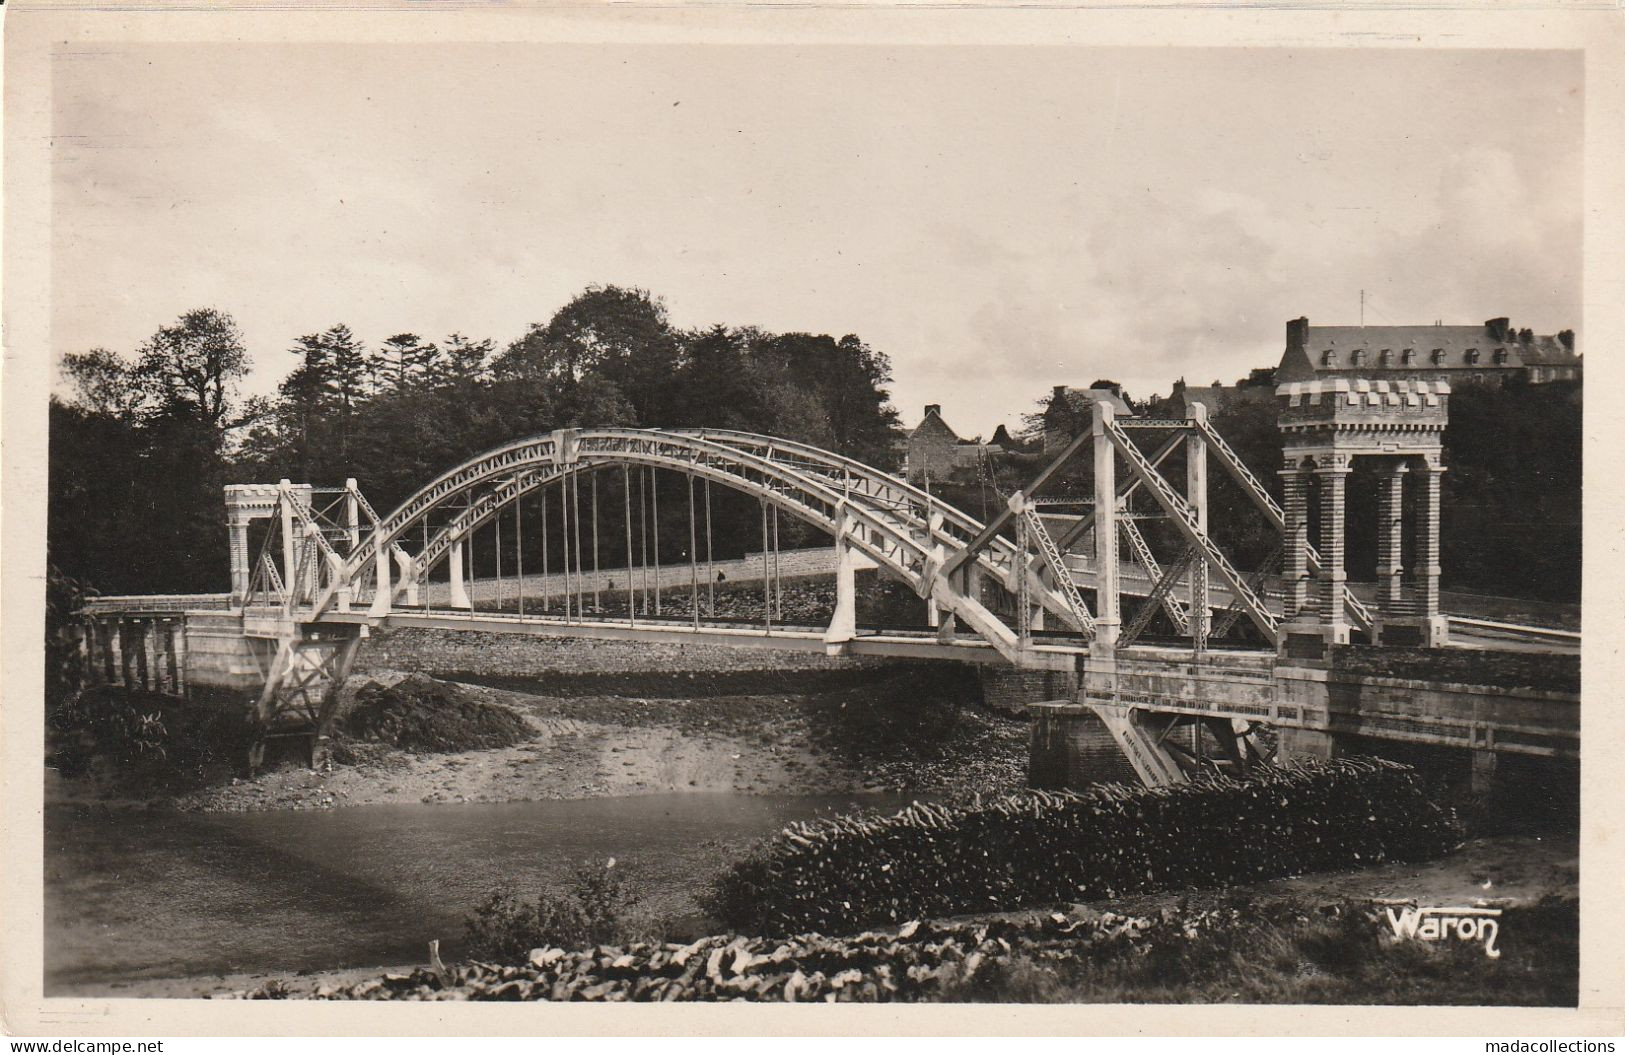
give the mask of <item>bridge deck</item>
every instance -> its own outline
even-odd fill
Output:
[[[1581,636],[1578,632],[1450,615],[1451,647],[1578,654],[1581,649]],[[181,615],[189,611],[234,612],[229,594],[104,596],[87,600],[81,610],[88,616],[146,618]],[[507,621],[518,618],[490,612],[452,612],[436,610],[429,615],[459,620],[445,626],[467,629],[469,616]],[[822,627],[776,628],[770,637],[783,640],[796,633],[821,639]],[[525,616],[524,622],[554,626],[553,634],[567,634],[570,624],[559,618]],[[605,636],[591,631],[606,626],[629,627],[624,619],[612,621],[584,620],[582,637]],[[901,636],[900,640],[909,642],[908,655],[920,655],[920,648],[935,644],[934,636]],[[738,624],[711,624],[718,629],[741,631],[733,643],[752,641],[751,634],[762,631]],[[385,625],[407,625],[402,618],[423,619],[425,612],[398,608]],[[323,621],[375,622],[361,613],[324,613]],[[967,639],[955,643],[952,651],[984,647]],[[1046,642],[1044,647],[1067,648],[1064,644]],[[516,628],[504,626],[494,632],[516,632]],[[651,624],[642,629],[649,630],[662,624]],[[1071,651],[1083,651],[1082,646],[1072,646]],[[685,628],[667,626],[679,633]],[[813,646],[782,645],[791,648]],[[861,648],[852,654],[865,654]]]
[[[762,626],[702,622],[698,624],[617,618],[602,619],[486,612],[428,612],[397,609],[381,619],[363,612],[325,613],[321,622],[363,624],[389,629],[408,628],[443,629],[538,636],[668,643],[706,643],[735,647],[883,657],[1002,664],[999,652],[982,639],[961,636],[946,642],[927,632],[861,630],[854,640],[836,643],[825,642],[823,627],[775,626],[770,630]],[[1074,671],[1086,645],[1039,641],[1028,650],[1028,669]]]

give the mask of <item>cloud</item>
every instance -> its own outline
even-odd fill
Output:
[[[1285,320],[1304,313],[1332,324],[1358,321],[1360,289],[1366,290],[1369,322],[1474,322],[1503,313],[1550,330],[1577,325],[1580,209],[1575,159],[1523,157],[1502,146],[1470,145],[1443,163],[1429,194],[1384,201],[1373,189],[1371,207],[1328,209],[1315,202],[1273,200],[1232,187],[1207,185],[1182,198],[1131,195],[1057,227],[1084,232],[1079,237],[1053,237],[1017,252],[968,229],[943,240],[947,257],[982,274],[974,302],[964,308],[963,342],[926,372],[937,383],[975,379],[978,407],[997,399],[1007,415],[1025,407],[1053,384],[1086,384],[1101,376],[1121,381],[1137,396],[1168,392],[1174,379],[1233,382],[1253,367],[1273,365],[1281,350]]]
[[[1139,396],[1167,391],[1175,379],[1230,381],[1278,358],[1286,318],[1355,322],[1364,288],[1374,322],[1475,321],[1503,313],[1545,332],[1579,324],[1580,199],[1578,62],[1536,53],[1017,48],[712,49],[639,49],[504,46],[418,50],[291,45],[275,48],[150,48],[82,56],[57,76],[53,337],[61,351],[131,347],[183,310],[210,303],[236,314],[262,367],[257,388],[274,388],[293,337],[344,320],[370,342],[404,329],[512,338],[591,281],[641,285],[666,298],[677,321],[857,333],[893,358],[896,399],[908,420],[934,402],[968,433],[1011,422],[1053,386],[1113,377]]]

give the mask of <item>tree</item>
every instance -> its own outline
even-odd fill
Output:
[[[873,349],[855,335],[848,334],[835,343],[809,378],[805,372],[813,363],[800,363],[803,378],[816,384],[824,403],[834,451],[890,469],[895,463],[896,442],[900,436],[899,415],[889,401],[887,386],[893,380],[888,356]]]
[[[718,325],[684,336],[684,363],[675,380],[680,394],[673,423],[687,426],[752,431],[758,429],[766,416],[750,373],[749,334]]]
[[[104,349],[65,356],[61,367],[77,393],[73,405],[51,400],[48,550],[61,572],[105,590],[154,592],[221,588],[226,562],[220,543],[224,531],[220,491],[224,478],[226,433],[259,413],[258,403],[237,404],[236,385],[247,372],[248,356],[231,316],[211,308],[188,312],[147,339],[133,364]]]
[[[447,337],[438,354],[438,378],[443,383],[464,383],[481,381],[485,379],[494,342],[488,339],[475,341],[458,332]]]
[[[279,388],[281,398],[276,412],[278,420],[276,434],[298,468],[300,477],[310,479],[312,455],[325,431],[325,415],[329,403],[331,371],[329,349],[322,335],[310,334],[297,338],[289,352],[299,358],[299,363],[282,382]]]
[[[675,410],[671,380],[680,363],[680,336],[671,328],[664,304],[645,290],[612,286],[591,286],[559,310],[545,325],[536,324],[506,349],[495,365],[499,376],[548,382],[570,402],[573,388],[592,379],[612,384],[636,414],[633,423],[658,424],[672,420]]]
[[[1441,564],[1446,588],[1472,588],[1495,594],[1577,602],[1581,591],[1583,421],[1579,382],[1557,382],[1534,385],[1456,384],[1449,398],[1449,419],[1444,438],[1447,471],[1442,478]]]
[[[143,384],[137,365],[105,349],[96,348],[84,353],[69,353],[63,357],[60,370],[76,391],[74,405],[92,413],[107,415],[132,424],[147,406],[149,392]]]
[[[347,325],[340,323],[330,328],[319,338],[326,350],[327,385],[336,402],[343,423],[347,423],[359,403],[365,399],[373,385],[373,364],[364,345],[354,335]]]
[[[224,428],[238,382],[248,373],[248,356],[233,317],[212,307],[185,312],[175,325],[161,328],[141,347],[138,372],[143,386],[156,396],[156,401],[170,410],[185,406],[216,430]]]
[[[429,380],[440,357],[440,349],[431,342],[424,342],[418,335],[411,333],[399,333],[383,341],[374,361],[373,371],[379,388],[401,389]]]

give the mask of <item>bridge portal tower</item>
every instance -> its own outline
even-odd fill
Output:
[[[295,521],[302,513],[305,520],[311,516],[316,489],[309,484],[297,483],[284,479],[276,484],[227,484],[224,495],[228,522],[232,605],[240,608],[248,598],[256,569],[256,559],[249,553],[249,528],[254,520],[276,520],[280,523],[273,530],[281,540],[279,577],[286,582],[292,582],[300,557],[299,536],[295,529]]]
[[[1378,588],[1371,632],[1374,644],[1435,647],[1447,644],[1447,623],[1439,609],[1440,482],[1443,473],[1442,438],[1448,415],[1449,384],[1442,381],[1320,379],[1286,384],[1277,389],[1283,445],[1283,624],[1279,638],[1280,658],[1300,664],[1326,660],[1332,647],[1349,642],[1351,628],[1346,604],[1346,489],[1355,458],[1373,462],[1378,475]],[[1311,500],[1318,506],[1320,561],[1314,561],[1310,535]],[[1407,506],[1414,508],[1412,531],[1407,531]],[[1405,502],[1408,481],[1413,501]],[[1414,540],[1407,555],[1407,536]]]

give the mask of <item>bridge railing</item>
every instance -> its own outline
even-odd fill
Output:
[[[232,607],[230,593],[203,594],[104,595],[86,599],[79,610],[88,615],[113,615],[129,613],[170,612],[180,613],[189,610],[226,610]]]

